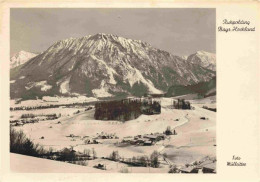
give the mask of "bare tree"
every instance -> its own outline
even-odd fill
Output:
[[[97,155],[97,154],[94,148],[92,148],[92,153],[93,159],[96,159]]]

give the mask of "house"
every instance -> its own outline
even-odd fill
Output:
[[[93,140],[93,144],[97,144],[100,143],[98,140],[94,139]]]
[[[144,142],[144,146],[150,146],[154,143],[153,142],[148,140]]]
[[[102,139],[107,139],[108,137],[109,136],[103,135],[99,137]]]
[[[153,135],[144,135],[144,138],[146,138],[150,140],[151,141],[155,141],[157,138],[157,136]]]
[[[131,139],[130,144],[134,145],[138,143],[138,140],[134,140],[136,139],[132,140]]]
[[[106,166],[104,164],[100,164],[99,162],[99,164],[94,166],[94,167],[99,169],[106,170]]]
[[[132,142],[130,141],[134,140],[134,138],[129,136],[128,137],[124,137],[123,140],[123,142]]]
[[[143,144],[146,140],[141,138],[140,137],[137,141],[138,144]]]
[[[203,173],[216,173],[216,164],[217,163],[214,162],[204,165],[202,169]]]
[[[184,167],[180,169],[180,172],[183,173],[198,173],[199,169],[193,166],[188,166],[190,167]]]

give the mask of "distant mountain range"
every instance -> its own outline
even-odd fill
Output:
[[[68,96],[75,95],[84,95],[97,97],[140,96],[146,93],[160,93],[167,92],[170,87],[176,85],[193,85],[202,82],[207,82],[216,76],[215,66],[216,59],[214,54],[201,51],[191,55],[186,60],[178,56],[173,55],[167,52],[153,47],[149,44],[138,40],[129,39],[109,34],[97,34],[92,36],[87,36],[80,38],[71,38],[56,42],[45,51],[24,63],[11,69],[11,79],[10,83],[11,87],[11,98],[19,98],[28,99],[47,95],[51,96],[58,95]]]
[[[21,65],[25,63],[32,58],[38,55],[36,54],[24,51],[21,51],[19,52],[13,56],[11,57],[10,64],[10,68],[13,68]]]

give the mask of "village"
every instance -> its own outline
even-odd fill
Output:
[[[158,171],[170,173],[216,173],[216,167],[214,130],[215,124],[211,122],[215,120],[214,112],[206,109],[183,99],[154,98],[149,97],[140,99],[136,98],[127,99],[122,101],[112,101],[96,102],[94,105],[69,107],[60,107],[56,108],[52,106],[50,113],[30,115],[30,110],[22,110],[20,118],[16,116],[15,120],[10,120],[10,124],[13,128],[21,130],[31,137],[36,142],[43,146],[47,152],[41,157],[53,160],[62,161],[95,168],[100,170],[100,172],[129,172],[141,172]],[[68,112],[53,113],[56,109],[68,109],[72,110],[68,116]],[[204,128],[201,134],[197,132],[200,127]],[[202,154],[195,152],[198,150],[205,150]],[[11,112],[16,112],[15,106]],[[193,127],[196,132],[191,132]],[[209,146],[207,150],[202,149]],[[183,145],[189,148],[182,148]],[[118,106],[122,110],[117,110]],[[115,168],[115,163],[118,163]]]

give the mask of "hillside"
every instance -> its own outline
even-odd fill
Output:
[[[83,166],[57,161],[46,159],[39,158],[23,155],[12,153],[10,154],[11,164],[10,162],[11,171],[21,173],[73,173],[98,172],[103,172],[100,170],[96,169],[91,166],[91,167],[87,166]]]
[[[206,97],[216,95],[216,77],[215,77],[210,80],[211,81],[205,82],[201,82],[197,84],[185,86],[181,85],[178,85],[170,87],[166,94],[166,96],[170,97],[175,96],[185,95],[190,94],[196,94],[200,97]]]

